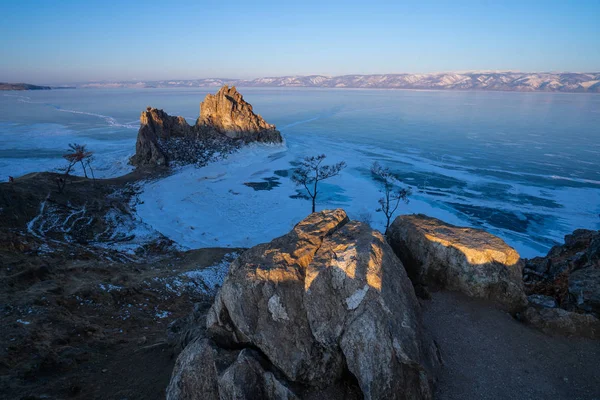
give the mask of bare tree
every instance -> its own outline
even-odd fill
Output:
[[[326,155],[322,154],[317,156],[306,157],[300,161],[300,165],[295,169],[291,178],[294,183],[299,186],[303,186],[310,197],[312,201],[312,212],[314,213],[316,209],[316,200],[318,193],[318,184],[319,182],[337,175],[339,175],[340,171],[346,167],[346,163],[344,161],[331,165],[322,165],[322,163],[326,157]]]
[[[94,172],[92,168],[92,163],[95,159],[95,157],[93,156],[89,156],[91,157],[86,158],[85,163],[89,169],[91,173],[93,181],[95,182],[95,176]]]
[[[75,165],[78,162],[72,159],[68,159],[65,157],[66,158],[68,162],[67,166],[63,167],[58,170],[63,172],[63,176],[58,177],[56,178],[56,182],[58,189],[58,193],[62,193],[64,190],[67,184],[68,180],[70,176],[70,173]]]
[[[85,177],[88,178],[86,165],[89,168],[91,173],[95,180],[94,174],[90,163],[93,161],[93,153],[87,150],[86,145],[74,144],[69,144],[69,151],[62,156],[68,163],[66,166],[59,169],[63,174],[63,176],[56,178],[56,181],[59,193],[63,192],[67,184],[70,177],[70,174],[75,166],[79,163],[83,169]]]
[[[82,145],[75,143],[69,145],[69,152],[63,155],[66,160],[75,164],[79,163],[83,169],[85,177],[88,178],[87,172],[86,165],[90,166],[93,155],[94,154],[86,149],[86,145]]]
[[[384,213],[386,217],[386,230],[388,229],[391,220],[394,214],[397,210],[401,201],[407,204],[410,202],[408,198],[412,193],[410,188],[395,188],[399,181],[390,170],[388,167],[382,167],[378,162],[374,162],[371,168],[371,171],[375,178],[383,184],[381,191],[384,195],[383,197],[378,200],[380,207],[375,211]]]

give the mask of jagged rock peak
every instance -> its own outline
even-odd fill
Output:
[[[151,107],[147,107],[147,109],[141,113],[140,119],[141,129],[144,126],[151,126],[160,138],[165,138],[163,137],[184,136],[190,133],[191,126],[187,122],[183,116],[171,116],[169,115],[161,109]]]
[[[178,116],[170,116],[161,109],[151,107],[147,107],[147,109],[141,113],[140,120],[140,126],[136,143],[136,153],[130,160],[132,165],[140,166],[144,165],[163,166],[168,165],[168,158],[164,151],[159,144],[159,140],[189,136],[192,132],[192,128],[187,122],[184,117]]]
[[[275,125],[269,124],[259,115],[254,113],[253,108],[243,97],[233,85],[231,88],[225,84],[215,95],[208,94],[200,106],[200,116],[197,121],[197,126],[204,126],[212,128],[223,134],[235,139],[241,139],[247,142],[251,141],[281,143],[282,139],[280,132],[276,130]]]
[[[167,166],[172,162],[187,164],[194,163],[201,166],[213,159],[214,154],[228,154],[238,149],[241,145],[253,142],[270,143],[282,143],[281,133],[273,125],[267,123],[261,116],[254,113],[252,107],[234,87],[223,86],[215,95],[208,94],[201,104],[200,116],[194,126],[190,126],[183,116],[171,116],[157,108],[149,107],[141,113],[140,124],[136,146],[136,154],[129,160],[133,166]]]

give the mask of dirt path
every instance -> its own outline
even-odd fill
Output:
[[[438,343],[444,362],[444,367],[436,391],[436,400],[464,399],[600,399],[600,342],[588,340],[562,337],[549,337],[522,324],[506,313],[496,310],[489,305],[455,293],[439,292],[433,294],[432,300],[423,302],[424,322]]]

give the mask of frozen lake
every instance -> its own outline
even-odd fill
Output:
[[[276,124],[285,139],[285,146],[252,146],[222,161],[203,168],[185,167],[166,179],[146,184],[138,214],[147,223],[184,246],[251,246],[285,233],[310,211],[310,203],[300,198],[289,177],[294,162],[303,156],[325,153],[329,162],[346,161],[348,166],[340,176],[325,182],[318,208],[344,207],[352,218],[370,220],[375,228],[383,228],[383,216],[375,212],[379,192],[368,170],[375,160],[392,169],[403,183],[413,189],[410,205],[400,205],[400,213],[422,212],[456,224],[481,227],[503,238],[526,257],[542,254],[574,228],[600,228],[600,95],[586,94],[516,93],[330,89],[238,88],[243,95],[268,122]],[[195,122],[203,96],[218,88],[191,89],[149,89],[69,90],[6,92],[0,96],[0,180],[30,172],[57,168],[69,143],[83,143],[96,153],[97,176],[115,176],[132,170],[127,161],[134,151],[140,112],[150,105]]]

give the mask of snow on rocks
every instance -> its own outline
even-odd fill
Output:
[[[201,269],[192,269],[173,276],[155,277],[145,282],[146,286],[164,295],[170,295],[181,296],[185,293],[195,295],[203,295],[214,296],[226,277],[230,264],[238,257],[238,253],[233,252],[225,254],[222,260],[215,264]]]

